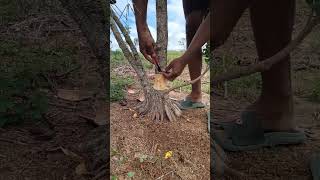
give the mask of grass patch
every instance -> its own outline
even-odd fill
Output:
[[[121,77],[113,75],[111,75],[110,88],[110,100],[111,102],[118,101],[124,98],[125,94],[125,92],[124,90],[127,85],[132,85],[134,83],[134,79],[130,77]]]
[[[0,0],[0,25],[5,25],[11,22],[17,21],[18,20],[17,11],[17,5],[16,1],[12,0]]]
[[[262,86],[261,81],[262,83],[261,77],[259,73],[257,73],[252,75],[233,80],[228,82],[228,92],[232,95],[245,98],[248,99],[257,99],[255,98],[259,95],[262,88]]]
[[[315,32],[311,34],[310,43],[311,49],[314,51],[318,51],[320,48],[319,49],[320,45],[320,33],[319,31],[315,31]]]
[[[114,68],[118,67],[122,65],[129,65],[129,64],[122,51],[120,50],[114,50],[116,51],[111,51],[110,56],[111,56],[110,60],[111,59],[110,63],[111,69]],[[143,67],[146,69],[152,69],[153,65],[146,60],[144,58],[142,54],[139,54],[140,58],[141,58]]]
[[[167,57],[168,63],[172,61],[174,59],[179,57],[183,55],[183,51],[172,51],[174,50],[170,51],[171,50],[167,51]]]
[[[20,123],[27,119],[36,120],[41,120],[43,115],[47,110],[48,107],[46,94],[40,90],[49,87],[49,83],[45,77],[50,73],[60,72],[64,72],[71,68],[73,68],[75,64],[72,50],[60,48],[58,49],[43,49],[39,48],[37,49],[21,46],[16,41],[2,41],[0,44],[0,57],[1,61],[0,66],[0,127],[14,123]]]
[[[318,79],[314,81],[312,88],[311,94],[309,99],[314,102],[320,102],[320,80],[318,77]]]
[[[184,81],[176,79],[176,81],[175,79],[172,83],[171,81],[171,85],[172,87],[181,85],[185,83]],[[180,90],[184,92],[190,93],[192,89],[191,85],[186,86],[182,87],[178,90]]]
[[[121,50],[114,50],[116,51],[111,51],[110,54],[110,66],[112,67],[116,67],[124,63],[127,63],[127,61],[124,56]]]
[[[262,82],[260,73],[255,73],[255,74],[248,76],[243,77],[229,81],[226,82],[227,86],[228,96],[232,96],[244,98],[250,100],[254,100],[260,93],[262,86]],[[222,58],[222,62],[214,66],[212,70],[211,71],[214,75],[223,73],[224,72],[239,67],[235,63],[234,57],[227,54],[225,54]],[[216,88],[220,89],[224,88],[223,84],[221,84]]]
[[[210,94],[210,83],[205,83],[207,84],[202,84],[202,92],[204,92],[208,94]]]

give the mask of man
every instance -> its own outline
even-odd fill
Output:
[[[262,91],[258,100],[250,106],[243,112],[241,117],[242,125],[234,124],[222,125],[223,131],[214,131],[217,142],[225,149],[233,151],[253,149],[271,145],[286,144],[297,144],[305,141],[305,137],[304,133],[297,130],[293,115],[293,101],[291,81],[290,62],[290,56],[288,56],[279,63],[275,65],[268,71],[261,73],[262,79]],[[249,7],[251,18],[251,22],[253,29],[259,60],[262,61],[274,55],[288,44],[291,40],[294,22],[295,12],[295,1],[289,0],[275,1],[277,0],[241,0],[237,1],[231,0],[213,0],[211,4],[213,8],[211,12],[212,21],[210,39],[213,50],[222,45],[229,35],[245,10]],[[186,58],[180,57],[170,63],[166,70],[172,71],[165,75],[168,79],[172,80],[181,74],[184,64]],[[189,61],[193,61],[191,57]]]
[[[290,56],[287,57],[267,71],[262,73],[262,91],[259,99],[244,111],[241,118],[243,123],[241,125],[231,124],[221,127],[227,131],[222,131],[221,134],[217,133],[215,138],[220,145],[228,150],[245,150],[264,146],[282,144],[294,144],[303,142],[305,139],[305,135],[296,129],[296,124],[293,117],[293,100],[291,83],[290,62]],[[277,0],[213,0],[211,4],[212,8],[211,21],[212,22],[210,39],[213,50],[222,45],[229,35],[245,10],[249,7],[254,35],[259,58],[262,61],[272,56],[286,46],[291,40],[294,22],[295,12],[295,1],[289,0],[275,1]],[[197,46],[197,48],[191,53],[193,57],[184,55],[172,61],[165,70],[170,72],[164,74],[170,81],[180,75],[187,63],[189,67],[191,79],[198,77],[201,71],[201,46]],[[137,25],[139,37],[141,45],[141,51],[148,60],[152,62],[152,58],[155,54],[153,46],[153,41],[146,24],[146,17],[142,15],[146,13],[146,0],[144,2],[137,0],[136,4],[136,8],[140,8],[141,14],[136,13],[137,17]],[[188,47],[203,18],[203,8],[200,8],[199,1],[184,1]],[[189,108],[198,107],[201,100],[201,90],[200,81],[192,86],[192,93],[181,104]],[[200,38],[202,33],[198,33]]]
[[[147,6],[148,0],[133,0],[135,13],[137,30],[138,34],[140,51],[146,59],[152,63],[154,63],[152,60],[156,58],[155,43],[147,24],[146,16],[147,12]],[[186,20],[186,34],[187,46],[189,46],[197,30],[208,11],[209,7],[209,0],[183,0],[184,15]],[[192,90],[190,94],[182,101],[180,103],[182,109],[199,108],[203,108],[204,104],[202,103],[201,80],[192,85]],[[189,61],[188,64],[189,72],[191,80],[195,79],[201,74],[202,64],[202,53],[200,47],[195,54],[192,61]]]

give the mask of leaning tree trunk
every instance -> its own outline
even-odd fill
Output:
[[[167,11],[167,0],[157,0],[156,3],[156,11],[157,31],[157,38],[156,47],[157,57],[160,62],[160,66],[163,70],[166,67],[167,63],[167,56],[168,36],[168,25],[167,20],[168,22]],[[157,73],[157,68],[156,71]]]
[[[102,88],[104,89],[103,93],[107,92],[106,86],[109,82],[107,76],[107,72],[109,72],[107,61],[109,58],[109,51],[106,50],[106,47],[109,47],[109,39],[108,18],[104,18],[109,16],[107,11],[102,8],[107,6],[107,0],[59,0],[64,8],[67,9],[71,16],[74,20],[79,26],[82,32],[86,38],[95,56],[97,57],[99,65],[98,69],[101,76],[103,80]]]
[[[106,0],[60,0],[62,5],[69,13],[71,17],[79,26],[91,49],[98,61],[98,70],[102,79],[101,86],[101,91],[99,95],[99,108],[106,108],[105,110],[108,111],[106,102],[107,94],[107,86],[110,80],[106,77],[109,70],[108,62],[109,58],[109,50],[106,49],[109,47],[109,32],[108,25],[109,15],[106,9],[109,4]],[[109,159],[107,140],[108,132],[106,126],[101,126],[91,131],[88,136],[80,146],[80,151],[84,152],[87,156],[87,167],[91,173],[95,176],[93,179],[106,179],[109,167],[108,163]]]

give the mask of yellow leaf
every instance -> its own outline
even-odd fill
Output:
[[[165,153],[165,157],[163,158],[167,159],[171,157],[172,157],[173,153],[172,151],[169,151]]]

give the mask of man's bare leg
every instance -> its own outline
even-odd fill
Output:
[[[191,43],[192,39],[201,23],[203,18],[203,12],[198,10],[199,11],[193,11],[185,17],[186,19],[186,33],[187,47]],[[202,54],[201,50],[199,50],[194,57],[194,59],[188,63],[189,72],[191,80],[195,79],[196,78],[201,75],[202,63]],[[193,84],[192,85],[192,91],[188,97],[189,98],[194,102],[201,102],[202,98],[201,91],[201,82],[199,79],[199,81]]]
[[[257,0],[252,5],[250,9],[252,23],[254,31],[257,49],[258,51],[259,59],[262,60],[272,56],[284,47],[290,42],[293,28],[295,12],[295,1],[289,0],[275,1],[277,0]],[[290,66],[290,57],[288,56],[280,63],[271,68],[269,71],[262,73],[262,90],[260,98],[253,106],[249,107],[260,113],[262,120],[262,124],[266,129],[275,130],[291,130],[295,128],[295,123],[293,119],[293,105]]]

